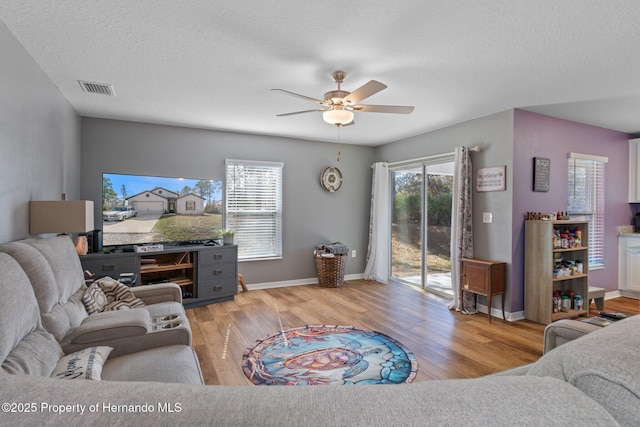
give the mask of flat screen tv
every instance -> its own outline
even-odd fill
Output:
[[[116,246],[149,243],[169,243],[202,242],[218,238],[223,223],[222,188],[222,181],[209,179],[193,179],[169,177],[103,173],[102,210],[102,234],[103,246]]]

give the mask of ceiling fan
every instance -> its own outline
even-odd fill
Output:
[[[371,80],[352,92],[350,92],[340,89],[346,75],[346,72],[338,70],[332,73],[333,80],[338,84],[337,90],[333,90],[325,93],[323,100],[318,99],[298,94],[282,89],[271,89],[274,91],[278,91],[322,105],[322,108],[312,109],[276,115],[279,117],[314,112],[322,112],[324,121],[337,126],[345,126],[354,124],[354,112],[373,112],[403,114],[409,114],[414,110],[414,106],[370,105],[359,104],[359,102],[387,88],[386,85],[375,80]]]

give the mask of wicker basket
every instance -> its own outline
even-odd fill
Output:
[[[315,265],[320,287],[326,287],[335,288],[343,286],[344,280],[345,264],[346,266],[347,255],[339,255],[335,254],[331,257],[321,256],[320,253],[316,252],[315,257]]]

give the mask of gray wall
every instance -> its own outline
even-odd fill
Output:
[[[241,262],[240,270],[248,284],[279,282],[315,278],[315,269],[312,253],[315,245],[335,241],[341,241],[357,252],[357,258],[348,258],[346,274],[359,274],[363,272],[368,241],[368,223],[370,204],[371,168],[376,148],[264,136],[91,118],[82,118],[82,196],[101,207],[102,172],[183,177],[224,179],[225,158],[284,162],[283,178],[283,260]],[[338,192],[330,193],[320,187],[320,172],[329,165],[338,165],[343,175],[343,186]],[[335,159],[339,148],[342,152],[339,164]],[[95,224],[101,224],[98,208]]]
[[[0,243],[28,237],[28,201],[33,200],[59,200],[63,192],[68,194],[69,199],[78,199],[80,195],[80,118],[54,85],[8,30],[0,21],[0,51],[2,55],[2,65],[0,69],[0,198],[3,206],[0,218]]]
[[[503,261],[507,262],[507,270],[509,270],[512,258],[511,242],[513,169],[513,110],[506,111],[393,143],[378,147],[375,160],[393,162],[453,152],[456,146],[465,146],[470,148],[479,145],[482,150],[472,153],[473,174],[480,168],[499,166],[506,166],[506,191],[488,192],[476,192],[474,178],[473,203],[474,257]],[[493,224],[482,224],[482,212],[491,212],[493,216]],[[511,280],[507,279],[507,299],[505,311],[510,311],[509,292]],[[501,303],[495,302],[494,307],[499,308]]]

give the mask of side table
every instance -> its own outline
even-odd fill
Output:
[[[461,272],[460,297],[462,300],[464,291],[487,297],[488,319],[491,324],[491,301],[493,295],[502,295],[502,312],[503,320],[506,320],[504,311],[505,299],[505,278],[506,262],[469,258],[461,259]]]

